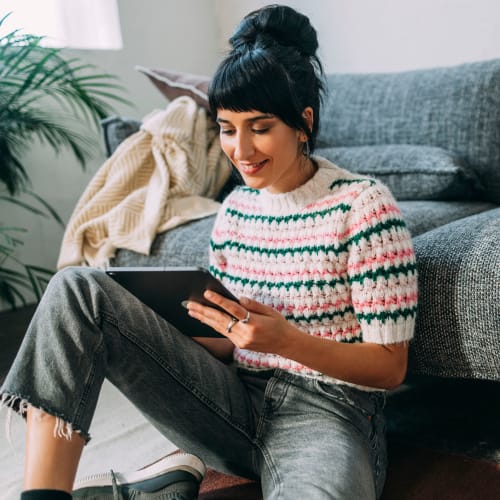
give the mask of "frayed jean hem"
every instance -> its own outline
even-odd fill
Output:
[[[5,392],[0,395],[0,414],[4,407],[8,409],[5,424],[5,430],[8,442],[13,446],[11,432],[12,415],[16,413],[25,419],[28,408],[36,409],[35,418],[41,418],[42,412],[55,417],[55,421],[53,433],[54,438],[64,438],[71,440],[74,433],[79,434],[84,440],[86,445],[90,441],[91,437],[89,433],[78,428],[64,415],[38,404],[34,404],[27,398],[20,395],[12,394]]]

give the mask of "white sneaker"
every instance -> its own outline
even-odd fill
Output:
[[[196,498],[200,484],[206,472],[205,465],[197,456],[182,452],[175,452],[138,470],[129,472],[116,472],[112,471],[105,473],[91,475],[76,481],[74,485],[73,498],[98,499],[114,499],[167,498],[168,494],[177,493],[180,498]]]

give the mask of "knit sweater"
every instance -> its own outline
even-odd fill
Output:
[[[316,173],[308,182],[291,192],[274,194],[265,189],[257,190],[244,186],[236,188],[224,201],[213,229],[210,247],[210,270],[237,296],[247,296],[276,309],[291,323],[307,334],[338,342],[368,342],[386,344],[407,341],[413,336],[417,302],[417,272],[411,238],[392,195],[384,185],[375,180],[348,172],[319,157],[314,157],[319,167]],[[233,353],[236,365],[252,370],[278,368],[303,375],[329,379],[311,368],[277,355],[235,348]]]

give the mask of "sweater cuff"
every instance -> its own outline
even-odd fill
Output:
[[[365,322],[361,323],[363,342],[382,344],[392,344],[399,343],[411,340],[414,334],[415,318],[411,317],[412,318],[401,318],[397,321],[391,320],[386,320],[382,322],[376,319],[372,320],[369,324]]]

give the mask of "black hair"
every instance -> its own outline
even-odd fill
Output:
[[[317,35],[308,18],[304,15],[287,6],[281,5],[271,5],[252,12],[244,17],[229,40],[232,48],[226,58],[221,62],[212,79],[208,92],[211,112],[215,118],[218,109],[227,109],[233,111],[246,111],[255,110],[275,115],[290,127],[305,132],[308,138],[309,151],[313,150],[318,129],[321,98],[324,88],[322,64],[316,54],[318,47]],[[313,126],[311,130],[303,116],[303,110],[309,106],[313,109]]]

